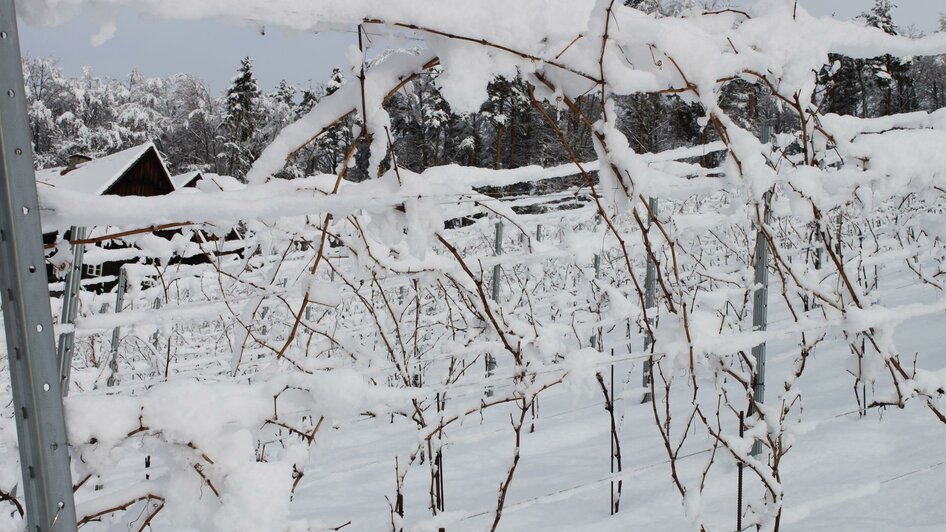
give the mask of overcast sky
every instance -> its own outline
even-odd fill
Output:
[[[262,87],[267,91],[283,78],[298,86],[316,85],[327,78],[333,67],[344,65],[346,48],[355,41],[354,33],[294,34],[271,30],[262,35],[259,28],[232,26],[220,22],[145,20],[130,12],[120,16],[115,37],[99,46],[92,46],[91,39],[98,27],[89,19],[81,18],[55,28],[30,27],[21,22],[20,32],[24,54],[56,57],[68,75],[77,75],[85,65],[99,76],[124,77],[135,67],[147,76],[164,76],[180,72],[190,73],[207,82],[215,92],[227,87],[242,57],[249,56],[254,59],[256,73]],[[946,11],[946,0],[894,0],[899,6],[895,13],[895,22],[902,27],[913,26],[928,33],[937,29],[939,14]],[[812,14],[850,18],[870,8],[875,0],[800,0]],[[740,0],[733,3],[745,5],[755,0]]]

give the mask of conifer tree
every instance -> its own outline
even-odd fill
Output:
[[[912,111],[916,107],[912,80],[910,74],[911,62],[888,54],[868,61],[867,65],[873,75],[873,80],[880,91],[881,99],[878,114],[884,116],[902,112]],[[876,0],[873,9],[861,15],[869,26],[875,27],[891,35],[899,35],[892,17],[892,9],[896,6],[889,0]]]
[[[278,102],[288,106],[293,107],[294,105],[297,89],[284,79],[278,84],[273,94],[273,98]]]
[[[823,87],[823,96],[824,104],[822,108],[825,112],[832,113],[857,116],[862,109],[861,103],[864,98],[862,81],[864,64],[862,60],[856,60],[849,57],[837,54],[829,54],[829,63],[823,67],[818,76],[819,85]]]
[[[332,94],[335,92],[345,84],[345,78],[343,72],[338,68],[334,68],[325,86],[325,95],[327,96]]]
[[[660,11],[661,5],[659,0],[625,0],[624,5],[641,11],[647,13],[654,13]]]
[[[260,92],[252,68],[253,64],[251,58],[247,57],[242,60],[238,73],[234,78],[226,96],[226,112],[225,127],[228,134],[227,150],[228,154],[228,173],[241,178],[248,168],[252,155],[252,141],[257,128],[260,116]]]

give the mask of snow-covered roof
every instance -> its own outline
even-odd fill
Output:
[[[178,190],[185,187],[189,184],[196,179],[200,178],[203,174],[198,170],[188,172],[170,177],[174,186],[175,190]]]
[[[81,163],[74,169],[62,174],[66,167],[59,167],[41,170],[36,172],[36,179],[38,183],[69,190],[98,195],[104,194],[113,185],[137,162],[151,150],[157,150],[151,141],[110,155],[86,162]]]

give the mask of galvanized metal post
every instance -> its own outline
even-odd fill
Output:
[[[767,318],[769,267],[770,258],[768,246],[764,232],[761,228],[758,232],[755,247],[754,282],[757,287],[753,295],[753,331],[765,331],[767,327]],[[752,348],[752,354],[755,360],[755,372],[753,378],[753,391],[754,401],[759,404],[764,403],[766,352],[766,343],[764,342]],[[765,211],[763,223],[767,225],[771,222],[771,195],[768,191],[764,197],[764,207]],[[762,126],[760,139],[763,144],[767,144],[771,141],[772,128],[768,126]],[[757,440],[753,443],[752,456],[758,456],[762,451],[761,441]]]
[[[649,310],[654,309],[655,305],[656,289],[656,265],[652,259],[648,256],[645,278],[645,290],[644,299],[645,307]],[[646,403],[652,400],[650,389],[652,374],[652,368],[653,360],[649,356],[643,363],[642,380],[642,385],[646,390],[641,403]],[[644,352],[648,351],[653,341],[649,328],[644,334]],[[658,202],[657,198],[651,197],[648,202],[651,213],[656,217],[658,206]],[[648,316],[648,323],[652,328],[655,323],[653,316]],[[652,223],[652,219],[649,215],[648,220],[648,232]]]
[[[603,327],[598,327],[591,339],[591,343],[599,352],[603,352]],[[595,280],[600,279],[601,273],[601,253],[595,254],[593,263],[595,275]]]
[[[501,267],[498,263],[493,267],[492,290],[492,297],[494,301],[499,302]],[[503,225],[501,221],[496,223],[495,230],[495,254],[498,256],[502,255],[503,251],[502,245],[503,233]]]
[[[543,225],[539,224],[536,227],[536,241],[538,242],[542,242],[542,226]]]
[[[819,270],[823,267],[823,257],[824,249],[820,233],[816,226],[816,232],[815,236],[816,246],[814,262],[814,269]]]
[[[160,338],[160,329],[157,329],[152,336],[152,345],[157,349],[159,348]],[[163,304],[162,299],[159,297],[154,299],[152,306],[152,310],[160,310]]]
[[[77,315],[79,295],[83,270],[84,244],[74,244],[73,249],[73,258],[71,266],[66,276],[60,320],[60,324],[74,326]],[[74,347],[75,334],[74,329],[60,335],[57,347],[57,356],[60,367],[60,378],[63,397],[68,396]],[[74,226],[70,230],[71,240],[81,240],[87,237],[87,228]]]
[[[492,288],[492,298],[495,302],[499,303],[501,271],[501,267],[498,263],[493,267]],[[497,257],[503,253],[502,243],[503,235],[503,226],[502,221],[497,221],[495,228],[495,235],[494,250]],[[497,366],[495,358],[491,354],[487,353],[485,357],[486,369],[486,379],[492,377]],[[489,397],[493,395],[493,391],[491,386],[487,386],[485,395]]]
[[[76,520],[58,362],[55,348],[36,187],[30,130],[27,115],[17,26],[13,0],[0,0],[0,286],[22,478],[22,492],[25,498],[28,532],[76,531]]]
[[[118,366],[117,359],[118,355],[120,327],[116,326],[113,331],[111,346],[111,356],[109,364],[110,374],[107,379],[107,386],[112,387],[118,383],[117,376]],[[127,278],[124,267],[120,268],[117,289],[115,313],[120,313],[122,310],[122,302],[126,288],[127,282]]]

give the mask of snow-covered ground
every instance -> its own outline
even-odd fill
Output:
[[[142,231],[121,237],[129,249],[89,253],[89,263],[137,256],[154,261],[127,266],[130,289],[119,309],[112,294],[82,293],[67,414],[79,523],[89,531],[146,530],[734,530],[740,514],[745,527],[767,530],[944,530],[946,515],[938,501],[945,486],[943,312],[946,109],[866,119],[822,113],[819,74],[833,53],[855,58],[946,54],[946,33],[912,40],[848,22],[812,18],[783,0],[765,0],[745,12],[683,9],[673,17],[648,16],[610,1],[356,2],[298,1],[209,3],[149,0],[142,8],[164,16],[240,18],[305,31],[350,24],[423,34],[425,47],[367,58],[365,49],[349,50],[353,79],[278,134],[240,183],[235,179],[155,198],[118,198],[40,187],[44,229],[64,231],[70,225],[97,226],[93,235],[175,221],[184,228],[170,240]],[[572,161],[567,167],[494,170],[446,165],[410,172],[392,156],[386,96],[434,68],[445,100],[458,112],[477,110],[494,76],[521,77],[534,108],[556,133],[561,115],[586,129],[599,160],[583,165],[560,134]],[[703,111],[694,121],[716,142],[661,154],[638,154],[620,128],[620,98],[643,93],[677,97]],[[272,177],[310,140],[351,118],[353,141],[336,173],[283,181]],[[482,189],[577,174],[584,185],[556,193],[575,209],[528,215],[498,199]],[[764,88],[770,111],[784,121],[774,135],[721,103],[723,90],[739,82]],[[19,481],[13,423],[8,408],[0,417],[0,491],[10,495]],[[25,16],[53,23],[89,4],[104,9],[125,3],[70,0],[57,3],[25,2]],[[755,345],[768,346],[765,402],[750,411]],[[753,328],[752,316],[762,271],[768,272],[768,329]],[[654,402],[642,405],[641,369],[648,359],[655,363]],[[7,499],[0,529],[24,526]],[[720,165],[704,169],[693,158],[723,150]],[[745,464],[743,508],[737,508],[737,462]],[[367,181],[345,180],[349,163],[366,166]],[[184,267],[170,260],[177,255],[206,256],[206,263]],[[611,516],[612,481],[621,485],[620,510]],[[574,102],[590,94],[599,99],[590,112]],[[11,404],[4,370],[0,404]],[[493,241],[497,221],[506,229],[501,242]],[[243,254],[218,253],[238,241]],[[753,442],[762,443],[763,455],[749,456]],[[622,467],[611,473],[618,443]],[[614,438],[607,405],[614,398]],[[225,240],[239,223],[239,239]],[[117,373],[108,367],[115,348]]]
[[[783,531],[940,531],[946,527],[946,513],[940,504],[946,470],[946,428],[918,403],[902,409],[874,410],[860,418],[853,393],[853,378],[841,370],[850,356],[846,343],[832,342],[819,345],[799,386],[805,399],[801,425],[794,430],[798,438],[783,467],[786,506]],[[641,365],[615,364],[616,393],[629,392],[617,405],[621,423],[624,481],[619,514],[610,517],[610,425],[600,391],[595,388],[555,389],[542,395],[534,432],[524,435],[521,462],[503,516],[502,530],[629,530],[679,531],[690,527],[679,496],[670,484],[668,459],[656,430],[650,405],[637,404]],[[333,527],[351,520],[354,530],[382,530],[390,526],[386,498],[394,488],[394,458],[415,443],[414,433],[406,422],[367,418],[325,433],[318,442],[311,473],[303,480],[291,510],[294,516],[318,519]],[[511,409],[492,409],[450,430],[444,450],[446,514],[439,520],[425,520],[430,478],[422,473],[408,483],[406,519],[420,530],[485,530],[492,521],[498,487],[512,459]],[[734,461],[721,453],[715,459],[722,464],[709,477],[702,501],[708,524],[713,530],[735,530],[737,481]],[[940,346],[946,341],[945,315],[937,315],[913,321],[897,329],[897,343],[908,353],[927,353],[927,366],[946,367]],[[900,275],[882,281],[882,302],[891,305],[908,304],[936,297],[929,289],[907,284],[907,277]],[[680,465],[684,477],[697,478],[708,459],[712,440],[701,435],[686,445]],[[790,369],[796,346],[783,342],[769,345],[769,375],[785,375]],[[618,357],[627,352],[623,335],[607,339]],[[773,321],[787,319],[773,295]],[[746,474],[746,491],[757,494],[761,487]],[[779,384],[770,380],[770,390]]]
[[[260,390],[220,382],[229,368],[229,349],[209,341],[220,334],[209,322],[174,336],[174,363],[167,383],[143,361],[161,358],[140,354],[141,344],[158,332],[151,317],[128,330],[118,396],[105,396],[106,389],[74,393],[67,402],[71,434],[79,441],[100,440],[83,446],[83,465],[76,464],[77,483],[88,469],[102,473],[99,491],[91,480],[76,492],[80,515],[149,493],[162,493],[170,510],[150,522],[154,530],[215,529],[267,530],[286,512],[298,530],[330,529],[350,522],[349,530],[389,530],[396,483],[395,465],[404,465],[418,444],[419,429],[402,407],[392,406],[399,394],[375,393],[355,374],[311,382],[317,412],[327,413],[313,444],[300,450],[301,437],[280,430],[267,445],[295,444],[296,462],[306,466],[289,504],[287,468],[247,470],[245,445],[260,451],[268,433],[246,420],[266,417],[273,404],[259,399]],[[551,364],[543,370],[548,377],[570,372],[564,383],[542,393],[536,408],[527,415],[521,443],[521,457],[503,509],[501,530],[683,530],[693,525],[686,511],[699,511],[708,530],[735,529],[737,470],[733,458],[721,449],[712,454],[713,439],[697,426],[680,451],[677,465],[684,484],[696,483],[711,457],[714,463],[700,501],[683,502],[671,482],[666,451],[657,431],[651,404],[640,404],[641,334],[627,338],[622,327],[605,334],[605,352],[614,349],[614,386],[624,472],[611,475],[610,421],[594,371],[602,371],[609,382],[611,364],[586,347],[569,356],[592,361]],[[943,530],[946,517],[938,503],[946,460],[942,439],[946,429],[919,401],[904,408],[871,409],[865,417],[859,416],[851,375],[843,369],[852,361],[848,345],[836,338],[817,346],[797,386],[803,398],[799,423],[788,428],[794,441],[780,469],[785,495],[781,530]],[[403,486],[405,530],[487,530],[494,519],[498,489],[512,462],[514,437],[511,422],[519,408],[502,405],[474,412],[445,430],[442,449],[444,510],[435,518],[430,515],[430,473],[426,454],[413,466]],[[935,368],[946,366],[939,347],[946,338],[942,312],[909,320],[896,329],[895,340],[907,359],[920,352],[920,365]],[[939,301],[939,292],[914,282],[906,268],[891,268],[880,277],[877,302],[891,308]],[[234,459],[232,472],[224,474],[220,502],[198,475],[180,473],[189,449],[177,455],[156,440],[184,442],[207,437],[196,445],[216,462],[207,466],[212,479],[220,463]],[[76,368],[75,384],[87,389],[102,380],[108,325],[122,322],[92,316],[78,342],[87,358],[93,337],[99,339],[99,367]],[[795,340],[769,342],[767,393],[777,395],[780,379],[791,372],[798,349]],[[473,408],[484,395],[481,360],[468,372],[478,375],[449,389],[446,413],[454,403]],[[134,530],[155,506],[140,502],[102,522],[84,525],[87,530]],[[151,401],[143,419],[163,423],[169,434],[121,440],[139,428],[135,413],[142,395]],[[514,391],[508,367],[501,362],[491,383],[493,399]],[[784,305],[774,290],[770,297],[770,330],[789,321]],[[245,375],[257,382],[281,380],[268,362]],[[612,480],[623,480],[619,513],[609,517]],[[745,500],[761,497],[762,485],[747,471],[745,475]],[[411,394],[427,398],[448,388],[428,383]],[[674,422],[689,412],[684,390],[683,402],[673,403]],[[291,410],[278,417],[290,425],[307,425]],[[5,425],[6,453],[13,452],[12,424]],[[178,324],[215,311],[176,315]],[[114,296],[104,295],[84,302],[91,308]],[[317,365],[345,367],[329,358]],[[132,299],[140,304],[152,297],[143,293]],[[15,469],[3,467],[8,483]],[[481,225],[462,232],[477,234]],[[211,441],[224,436],[235,441]]]

